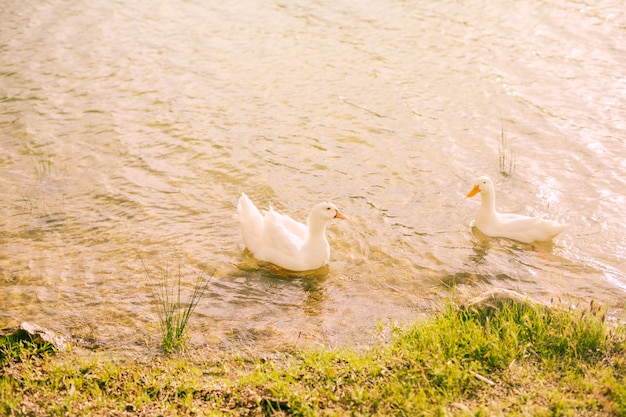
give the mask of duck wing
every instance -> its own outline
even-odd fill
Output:
[[[301,251],[304,241],[290,230],[287,225],[293,226],[293,224],[283,222],[285,217],[277,213],[271,209],[266,213],[263,222],[262,234],[260,238],[260,245],[254,249],[248,247],[256,258],[262,261],[269,262],[288,270],[303,270],[308,268],[302,268],[303,262]]]
[[[536,217],[525,216],[514,214],[506,214],[498,213],[498,236],[509,238],[526,243],[531,243],[537,241],[547,241],[552,239],[564,230],[566,225]]]
[[[298,222],[294,220],[288,216],[275,211],[274,211],[270,205],[270,213],[272,213],[272,223],[278,226],[279,225],[287,231],[303,241],[307,239],[308,235],[308,228],[304,223]]]
[[[276,212],[271,208],[265,215],[263,231],[263,242],[266,250],[271,252],[283,254],[287,256],[295,256],[306,239],[307,231],[305,226],[294,221],[289,217]]]

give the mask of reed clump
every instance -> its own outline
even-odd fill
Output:
[[[183,272],[183,265],[179,262],[177,267],[173,272],[167,262],[164,267],[159,267],[156,274],[150,272],[142,259],[145,274],[150,287],[151,293],[155,301],[161,333],[161,347],[165,353],[169,353],[184,350],[186,345],[186,330],[190,317],[205,293],[212,277],[206,274],[204,270],[196,270],[193,288],[186,292],[184,278],[188,275]],[[185,291],[187,296],[182,296]]]
[[[501,134],[499,139],[498,156],[500,172],[502,175],[507,176],[512,175],[515,169],[515,161],[510,140],[506,134],[503,126],[501,129]]]

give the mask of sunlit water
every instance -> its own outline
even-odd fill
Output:
[[[190,289],[202,269],[212,280],[189,323],[192,346],[257,350],[290,343],[369,344],[382,326],[410,321],[428,314],[453,290],[476,294],[490,288],[509,288],[538,299],[600,300],[616,317],[623,316],[626,294],[626,148],[626,15],[620,2],[460,2],[445,0],[428,2],[278,1],[24,1],[0,4],[0,314],[0,328],[27,320],[110,349],[151,349],[158,344],[157,308],[145,270],[157,281],[164,267],[174,279],[180,266],[184,289]],[[327,229],[332,251],[329,267],[306,276],[283,276],[258,263],[243,249],[235,204],[242,191],[263,209],[269,205],[303,222],[312,205],[328,199],[352,219],[332,222]],[[504,211],[539,215],[569,223],[569,228],[550,245],[525,245],[503,239],[488,239],[470,226],[480,198],[465,198],[478,176],[487,174],[496,181],[498,207]]]

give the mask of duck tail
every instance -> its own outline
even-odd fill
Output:
[[[242,237],[247,247],[251,250],[255,246],[254,242],[259,238],[262,231],[264,219],[257,207],[252,203],[245,193],[242,193],[237,206],[239,220],[241,225]]]

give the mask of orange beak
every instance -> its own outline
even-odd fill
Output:
[[[477,194],[477,193],[481,191],[478,184],[477,183],[467,195],[467,197],[472,197]]]
[[[336,210],[336,214],[334,218],[348,220],[350,219],[338,210]]]

